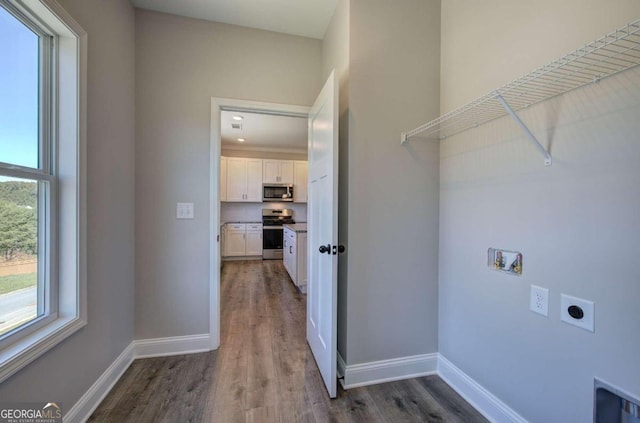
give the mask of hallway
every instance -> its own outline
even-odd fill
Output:
[[[217,352],[136,360],[92,416],[90,422],[334,422],[486,422],[477,412],[436,376],[431,376],[342,391],[339,387],[337,400],[329,400],[305,338],[305,319],[306,297],[296,291],[280,261],[226,261],[222,271],[221,290],[221,346]]]

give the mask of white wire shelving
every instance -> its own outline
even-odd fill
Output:
[[[446,138],[508,115],[514,118],[528,136],[537,146],[545,157],[545,164],[551,165],[551,155],[539,142],[518,116],[516,112],[536,104],[592,83],[596,83],[605,78],[640,65],[640,18],[580,48],[465,105],[401,135],[402,145],[411,138],[421,134],[426,138],[434,138],[442,140]]]

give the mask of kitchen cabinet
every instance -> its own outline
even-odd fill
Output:
[[[261,159],[255,159],[227,157],[226,164],[227,171],[226,180],[226,197],[228,202],[262,202],[262,184],[263,162]]]
[[[258,223],[228,223],[224,231],[225,257],[262,256],[262,224]]]
[[[245,256],[246,252],[246,224],[226,224],[225,241],[226,255],[227,257],[240,256]]]
[[[263,250],[263,242],[262,238],[263,232],[261,224],[247,224],[246,239],[246,256],[262,256]]]
[[[294,202],[299,203],[307,203],[308,191],[308,161],[294,161]]]
[[[219,187],[220,201],[227,201],[227,158],[223,156],[220,160],[220,183]]]
[[[306,293],[307,279],[307,240],[306,225],[304,230],[298,230],[304,225],[293,225],[289,226],[285,226],[283,230],[283,241],[284,245],[283,258],[283,263],[293,282],[302,293]]]
[[[294,183],[294,161],[290,160],[277,160],[265,159],[263,162],[263,183],[269,183],[292,184]]]

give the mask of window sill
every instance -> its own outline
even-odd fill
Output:
[[[0,352],[0,384],[8,378],[52,348],[60,343],[86,325],[87,321],[75,316],[73,317],[62,317],[57,319],[48,325],[28,336],[23,338],[9,346]]]

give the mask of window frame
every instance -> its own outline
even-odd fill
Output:
[[[44,314],[2,336],[0,343],[0,383],[7,378],[87,324],[86,269],[86,71],[87,34],[55,0],[0,0],[0,4],[21,22],[39,36],[39,156],[37,169],[0,162],[0,173],[4,176],[38,180],[38,290],[43,299]]]
[[[57,201],[56,188],[56,168],[52,159],[56,152],[55,141],[51,127],[51,114],[54,109],[52,103],[54,99],[51,92],[53,84],[55,66],[52,61],[55,56],[55,45],[53,35],[32,21],[10,2],[0,0],[0,6],[38,37],[38,168],[0,162],[0,176],[5,176],[35,181],[37,185],[37,248],[38,252],[37,277],[37,315],[31,320],[0,336],[0,350],[42,328],[56,319],[58,306],[57,287],[57,275],[50,271],[51,264],[56,258],[56,218],[55,213]]]

